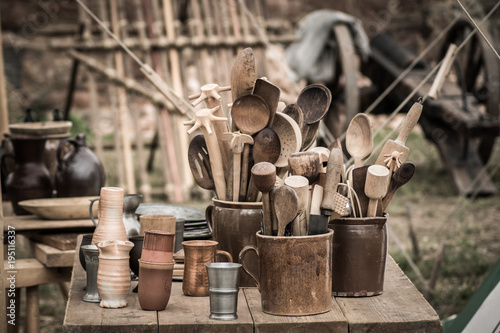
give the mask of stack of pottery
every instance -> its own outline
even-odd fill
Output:
[[[144,232],[144,237],[141,258],[139,261],[139,273],[138,296],[140,305],[143,310],[155,310],[160,311],[165,309],[168,303],[171,293],[172,280],[174,265],[173,259],[174,241],[175,233],[171,233],[157,230],[148,230]]]

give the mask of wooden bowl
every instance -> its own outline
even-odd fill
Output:
[[[90,219],[89,212],[90,199],[98,198],[95,196],[86,196],[84,197],[51,198],[25,200],[19,202],[19,205],[27,211],[43,219],[50,220],[63,220],[86,219]],[[97,217],[97,209],[98,205],[93,205],[93,211],[94,217]]]
[[[52,136],[65,135],[69,134],[72,125],[72,121],[49,121],[45,122],[22,123],[14,124],[9,125],[9,130],[11,134],[21,135],[44,136]]]

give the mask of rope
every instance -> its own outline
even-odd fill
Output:
[[[499,60],[500,58],[500,56],[495,49],[491,43],[473,19],[469,13],[460,1],[461,0],[457,0],[457,2],[465,13],[466,15],[482,37],[495,54],[496,55]]]

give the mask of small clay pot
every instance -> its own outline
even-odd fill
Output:
[[[143,244],[144,236],[142,236],[136,235],[138,236],[133,236],[129,238],[129,242],[130,240],[134,245],[134,246],[130,252],[130,267],[133,273],[137,275],[139,274],[139,263],[138,261],[141,257],[143,246]]]
[[[158,263],[146,262],[142,260],[139,260],[139,279],[138,298],[140,306],[143,310],[160,311],[164,310],[168,303],[171,294],[172,280],[174,265],[173,263]]]
[[[82,267],[86,272],[86,266],[85,257],[83,251],[81,247],[85,245],[90,245],[92,241],[93,235],[94,234],[84,234],[80,245],[79,258]]]
[[[175,233],[164,232],[157,230],[150,230],[146,231],[145,230],[141,259],[146,262],[163,263],[173,263],[173,259],[174,241]]]

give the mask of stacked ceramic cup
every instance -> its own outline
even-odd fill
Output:
[[[156,230],[145,230],[141,258],[139,261],[139,274],[138,297],[140,305],[143,310],[155,310],[160,311],[165,309],[170,298],[174,265],[173,259],[174,239],[175,234],[173,233]]]

